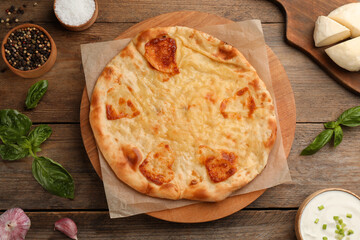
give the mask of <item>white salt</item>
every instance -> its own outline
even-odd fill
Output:
[[[61,21],[67,25],[74,26],[78,26],[88,22],[93,15],[95,11],[95,1],[93,0],[56,0],[55,7],[55,12],[58,17]]]

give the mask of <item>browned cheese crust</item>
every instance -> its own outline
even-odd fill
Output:
[[[106,160],[118,178],[139,192],[156,197],[172,199],[189,199],[205,201],[220,201],[255,178],[264,168],[276,138],[277,126],[273,101],[263,82],[254,69],[237,49],[205,33],[185,27],[151,28],[140,33],[115,57],[106,66],[98,79],[91,98],[90,121],[97,143]]]

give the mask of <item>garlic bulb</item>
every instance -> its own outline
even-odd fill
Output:
[[[0,217],[0,239],[3,240],[21,240],[25,239],[25,237],[31,225],[31,222],[29,218],[22,209],[18,208],[12,208],[3,213]]]

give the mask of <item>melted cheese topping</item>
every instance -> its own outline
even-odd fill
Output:
[[[153,40],[146,41],[145,46],[136,46],[133,41],[122,52],[119,57],[114,58],[107,67],[111,68],[111,73],[99,79],[109,82],[105,98],[108,119],[105,126],[100,126],[120,146],[128,145],[130,149],[135,147],[142,153],[142,157],[137,164],[142,175],[149,181],[157,185],[172,182],[182,190],[188,186],[192,186],[206,181],[208,189],[220,182],[231,184],[234,175],[241,176],[249,181],[262,171],[266,163],[276,132],[275,112],[271,98],[264,85],[252,67],[246,63],[241,65],[231,62],[236,55],[230,45],[222,44],[214,54],[192,44],[190,38],[172,34],[161,40],[168,49],[153,51],[160,46],[145,49]],[[160,67],[156,64],[163,63],[164,55],[156,60],[156,52],[166,53],[174,49],[176,43],[176,55],[165,60],[170,62],[166,70],[166,64]],[[203,41],[199,36],[195,37],[196,42]],[[175,64],[171,59],[176,59]]]

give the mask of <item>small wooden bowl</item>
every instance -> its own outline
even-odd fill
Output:
[[[296,236],[298,240],[304,240],[301,235],[300,230],[300,222],[303,212],[303,211],[309,202],[314,198],[320,194],[329,191],[340,191],[348,193],[354,196],[360,200],[360,197],[355,194],[352,192],[351,191],[339,188],[327,188],[315,192],[306,198],[300,206],[297,212],[295,220],[295,230]]]
[[[55,11],[55,8],[56,0],[54,0],[53,8],[54,10],[55,15],[58,20],[62,26],[68,30],[73,31],[82,31],[87,29],[91,26],[92,26],[95,21],[96,21],[98,14],[98,4],[97,0],[93,0],[95,1],[95,10],[92,17],[89,20],[89,21],[81,25],[75,26],[69,25],[64,23],[58,16]]]
[[[15,27],[8,32],[3,40],[1,48],[1,51],[2,57],[7,66],[9,67],[11,71],[15,73],[15,74],[24,78],[36,78],[41,76],[46,73],[51,69],[55,62],[57,57],[57,49],[55,43],[53,39],[50,35],[45,29],[38,25],[26,23]],[[26,27],[33,27],[38,29],[42,31],[48,38],[50,42],[51,46],[51,52],[49,57],[45,63],[41,66],[35,69],[31,70],[24,71],[14,68],[7,60],[5,54],[5,47],[4,45],[6,44],[7,40],[11,33],[18,29],[24,28],[28,28]]]

